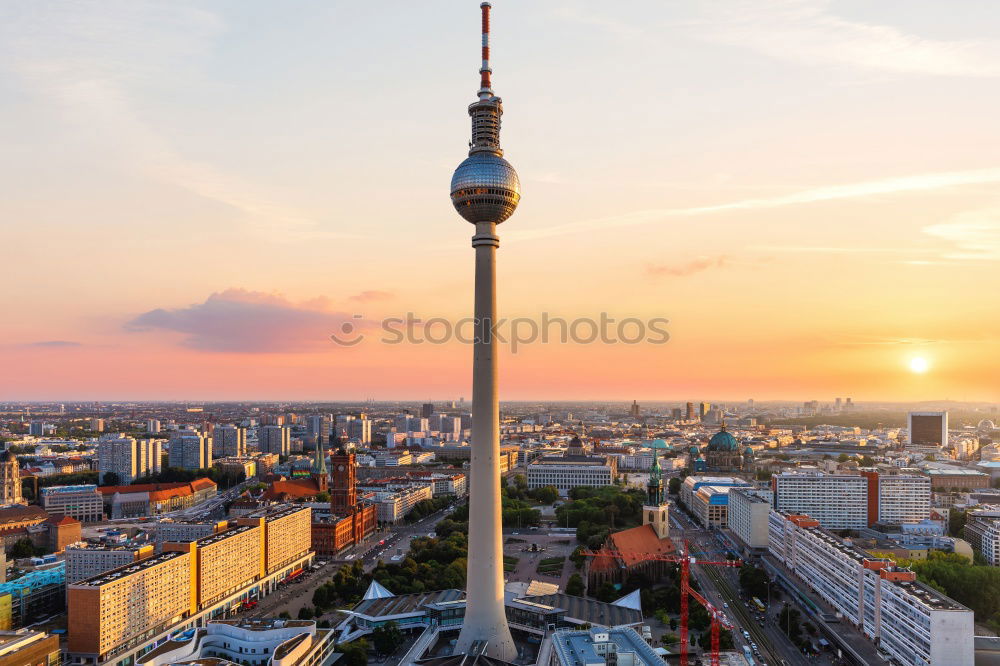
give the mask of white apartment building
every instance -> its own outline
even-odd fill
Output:
[[[84,543],[71,544],[65,548],[65,568],[66,583],[71,584],[103,573],[121,566],[127,565],[154,554],[154,548],[152,544],[137,546],[97,546]]]
[[[968,511],[967,520],[964,530],[965,540],[969,542],[976,551],[982,554],[989,564],[993,566],[1000,566],[1000,506],[992,505],[987,505]]]
[[[860,529],[868,526],[868,478],[858,474],[826,474],[818,472],[785,472],[772,476],[773,502],[774,509],[792,514],[806,514],[818,521],[825,529]]]
[[[712,476],[689,476],[684,479],[679,492],[679,502],[690,511],[694,511],[694,496],[699,489],[704,486],[733,487],[750,487],[751,484],[743,480],[734,477]]]
[[[113,473],[117,475],[121,485],[130,484],[135,478],[160,472],[161,468],[162,442],[158,440],[138,440],[128,437],[107,437],[98,441],[98,467],[100,482],[104,482],[106,474]]]
[[[228,520],[192,520],[190,521],[168,522],[157,523],[155,527],[155,545],[158,552],[162,550],[162,545],[166,542],[191,542],[224,531],[229,525]]]
[[[289,456],[291,449],[291,441],[290,428],[278,425],[266,425],[260,427],[258,437],[258,448],[261,453],[272,453],[282,456]]]
[[[931,503],[931,478],[923,475],[888,475],[881,474],[869,476],[869,484],[877,484],[877,522],[896,525],[920,522],[929,518]],[[873,496],[876,489],[870,487],[869,491]]]
[[[213,442],[212,437],[191,431],[182,431],[171,439],[169,446],[168,466],[192,470],[202,469],[212,467],[213,455]]]
[[[247,455],[246,434],[246,429],[235,425],[217,425],[213,431],[213,457],[243,457]]]
[[[728,508],[729,494],[732,489],[732,486],[723,486],[703,485],[693,495],[692,504],[690,508],[696,519],[705,527],[725,529],[728,525]]]
[[[851,546],[820,526],[818,521],[808,516],[773,511],[770,515],[769,551],[800,579],[841,613],[844,620],[857,627],[898,665],[946,664],[953,666],[974,666],[974,620],[972,611],[917,581],[914,572],[896,566],[893,560],[871,556]]]
[[[375,492],[375,497],[377,512],[377,520],[382,523],[396,524],[420,501],[432,499],[433,493],[431,484],[405,488],[397,490]]]
[[[600,487],[613,485],[615,478],[617,465],[602,457],[575,456],[571,457],[548,456],[537,459],[527,465],[527,482],[529,490],[553,485],[563,496],[573,487]]]
[[[728,507],[728,527],[745,546],[750,549],[766,549],[768,545],[768,527],[771,504],[770,498],[761,493],[749,488],[734,488],[729,492]]]

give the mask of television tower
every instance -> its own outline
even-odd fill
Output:
[[[491,71],[489,61],[489,24],[491,4],[484,1],[481,5],[482,21],[482,59],[478,100],[467,107],[473,126],[469,155],[457,168],[452,178],[450,195],[455,208],[466,221],[476,224],[472,244],[475,250],[475,337],[474,341],[469,531],[467,567],[467,598],[464,622],[455,649],[455,653],[475,653],[510,662],[516,658],[517,652],[507,622],[504,609],[499,450],[499,413],[497,371],[497,341],[491,334],[496,315],[496,249],[499,245],[496,227],[512,215],[520,199],[520,184],[516,171],[502,156],[499,139],[502,104],[491,88]]]

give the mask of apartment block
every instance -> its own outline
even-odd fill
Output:
[[[155,549],[152,544],[147,544],[135,546],[99,546],[83,543],[68,545],[65,550],[66,583],[70,584],[100,575],[106,572],[138,561],[153,555]]]
[[[258,439],[258,448],[261,453],[271,453],[281,456],[286,456],[290,454],[291,446],[291,439],[290,428],[279,425],[266,425],[259,428]]]
[[[807,514],[827,529],[860,529],[868,526],[868,478],[858,474],[826,474],[818,472],[787,472],[772,476],[773,506],[775,510],[795,514]]]
[[[819,525],[819,521],[809,516],[773,511],[770,516],[769,551],[800,579],[842,614],[844,620],[856,626],[897,664],[947,664],[951,666],[974,666],[974,618],[971,610],[917,581],[914,572],[897,566],[892,559],[874,557],[846,543]]]
[[[190,613],[194,614],[254,583],[264,575],[263,565],[264,531],[262,519],[243,519],[247,521],[220,533],[183,543],[168,542],[163,545],[164,552],[178,551],[190,554],[191,575],[196,582],[190,597]]]
[[[100,439],[97,446],[99,479],[101,483],[105,483],[105,476],[109,473],[113,473],[117,476],[119,484],[127,485],[137,478],[150,474],[158,473],[161,469],[162,443],[158,440],[138,440],[128,437],[109,437]]]
[[[294,561],[310,551],[311,539],[311,508],[291,505],[277,505],[251,514],[239,521],[257,517],[264,518],[265,536],[265,553],[264,570],[269,574]]]
[[[122,568],[68,585],[69,621],[69,652],[89,656],[99,662],[107,661],[137,645],[145,638],[158,633],[178,622],[189,612],[192,590],[197,581],[192,579],[190,553],[166,552]]]
[[[205,469],[211,467],[213,462],[213,440],[211,436],[189,431],[185,431],[172,438],[169,445],[169,451],[168,466],[190,470]]]
[[[929,518],[931,502],[931,481],[929,477],[921,475],[887,474],[863,471],[862,475],[868,479],[868,504],[869,524],[881,523],[895,525],[918,523]]]
[[[186,520],[174,522],[160,522],[155,525],[155,542],[157,550],[161,551],[164,543],[171,541],[178,542],[184,542],[193,541],[225,531],[229,526],[229,522],[225,520]]]
[[[965,540],[969,542],[976,551],[982,555],[991,566],[1000,566],[1000,506],[992,505],[978,507],[968,512],[964,533]]]
[[[247,455],[246,434],[246,429],[235,425],[219,425],[214,428],[212,435],[213,439],[213,457],[242,457]]]
[[[734,488],[729,491],[728,504],[728,527],[743,544],[750,549],[766,549],[768,545],[768,524],[771,508],[770,498],[750,488]]]

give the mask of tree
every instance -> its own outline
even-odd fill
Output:
[[[315,499],[317,501],[315,502],[326,503],[330,502],[331,497],[329,493],[324,491],[322,491],[317,494]]]
[[[283,612],[280,612],[278,617],[281,619],[291,619],[291,615],[286,611],[281,611]]]
[[[12,548],[10,552],[10,557],[14,559],[27,558],[35,556],[36,552],[35,548],[30,539],[24,538],[17,541]]]
[[[668,490],[669,494],[674,495],[678,495],[683,482],[680,477],[672,477],[668,482]]]
[[[949,509],[949,515],[948,526],[949,534],[954,537],[961,537],[965,526],[967,517],[966,512],[953,507]]]
[[[574,573],[570,576],[565,589],[565,593],[572,596],[576,596],[580,597],[584,596],[584,583],[582,578],[579,573]]]
[[[104,472],[104,478],[101,484],[103,486],[116,486],[120,485],[120,476],[115,472]]]
[[[299,620],[309,620],[313,618],[315,614],[314,609],[308,606],[306,606],[300,609],[297,616]]]
[[[554,486],[549,485],[529,491],[529,496],[538,502],[544,504],[552,504],[559,499],[559,494],[557,488]]]
[[[368,658],[368,643],[363,638],[352,642],[337,645],[336,651],[345,654],[341,661],[347,666],[367,666]]]
[[[769,581],[763,569],[754,566],[749,564],[744,564],[739,571],[739,578],[740,584],[744,591],[750,596],[761,598],[767,597],[768,591]]]
[[[617,590],[611,582],[604,582],[598,589],[594,596],[600,601],[610,603],[617,599],[619,595]]]
[[[785,604],[778,616],[778,621],[779,627],[789,638],[794,644],[799,641],[801,634],[801,628],[800,623],[801,614],[797,609]]]
[[[838,457],[837,459],[839,463],[845,463],[849,460],[849,456],[845,453],[841,453]]]
[[[734,647],[734,643],[732,633],[727,630],[720,630],[719,639],[719,646],[720,650],[732,650]],[[703,649],[708,650],[711,646],[711,634],[708,631],[700,636],[698,643]]]
[[[375,629],[372,633],[372,640],[376,653],[382,655],[388,655],[393,653],[403,642],[403,636],[395,621],[391,621],[386,624]]]

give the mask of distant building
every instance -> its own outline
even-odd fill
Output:
[[[247,455],[246,434],[246,429],[242,427],[233,425],[219,425],[214,428],[212,436],[213,457],[225,458],[228,457],[242,457]]]
[[[40,488],[40,499],[42,507],[50,514],[61,514],[69,516],[83,522],[96,522],[104,519],[104,510],[103,497],[95,485],[77,485],[73,486],[57,486]]]
[[[424,403],[421,408],[421,416],[424,418],[429,418],[434,412],[434,403]]]
[[[159,420],[155,419],[148,419],[146,431],[151,434],[157,434],[161,432],[161,424]]]
[[[20,468],[16,456],[7,448],[0,455],[0,505],[26,504],[22,494]]]
[[[259,429],[259,450],[263,453],[272,453],[281,456],[286,456],[290,455],[291,443],[290,429],[280,425],[265,425]]]
[[[107,474],[112,473],[117,477],[117,484],[128,485],[138,477],[159,473],[161,469],[162,445],[159,440],[139,440],[129,437],[110,437],[101,439],[98,443],[98,467],[100,483],[104,483]]]
[[[92,418],[90,421],[90,430],[94,432],[104,432],[105,428],[105,423],[104,419],[98,418]]]
[[[216,495],[218,486],[208,478],[201,478],[188,483],[181,482],[173,483],[142,484],[123,486],[103,486],[98,489],[103,498],[105,514],[112,519],[124,518],[145,517],[157,515],[191,507]]]
[[[206,469],[212,466],[213,456],[213,440],[210,436],[191,431],[183,431],[170,440],[169,449],[168,466],[176,468],[191,470]]]
[[[948,414],[945,410],[938,412],[912,412],[908,413],[907,426],[909,437],[908,443],[912,446],[939,447],[948,447]]]
[[[975,551],[980,553],[991,566],[1000,566],[1000,506],[993,505],[968,510],[964,533],[965,540],[969,542]]]
[[[617,476],[617,459],[613,456],[568,455],[561,456],[544,456],[536,459],[527,465],[527,482],[530,489],[553,486],[564,496],[569,490],[575,487],[600,487],[613,485]]]
[[[26,664],[35,664],[52,665],[61,663],[60,643],[58,636],[41,631],[31,630],[9,631],[0,631],[0,666],[22,666]]]

